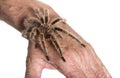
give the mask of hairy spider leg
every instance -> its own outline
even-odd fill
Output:
[[[43,51],[45,54],[47,60],[49,61],[50,60],[48,54],[48,53],[45,42],[45,38],[44,34],[40,34],[41,42],[41,47]]]
[[[34,37],[35,39],[35,48],[38,48],[39,47],[39,43],[37,43],[37,41],[36,37]],[[38,37],[40,33],[37,27],[35,31],[37,37]]]
[[[22,37],[26,38],[27,40],[28,38],[26,30],[23,30],[22,33]]]
[[[67,31],[64,30],[58,27],[55,27],[54,29],[64,33],[68,35],[69,36],[74,39],[82,45],[80,46],[87,47],[82,43],[80,43],[82,42],[78,39],[72,34]]]
[[[59,17],[58,17],[54,19],[53,19],[50,24],[53,25],[57,24],[57,23],[65,21],[61,18]]]
[[[62,39],[64,38],[55,30],[53,30],[57,36],[58,37]]]
[[[45,24],[44,23],[44,19],[43,15],[40,10],[39,8],[34,8],[36,9],[33,9],[35,13],[36,16],[38,16],[36,17],[40,19],[41,23]]]
[[[50,37],[52,42],[56,49],[59,53],[61,58],[64,62],[66,61],[62,54],[61,48],[60,47],[54,36],[53,37],[52,33]]]
[[[38,43],[36,41],[37,32],[37,28],[35,26],[33,29],[32,27],[30,34],[29,33],[29,38],[34,44],[36,49],[38,47]]]
[[[31,32],[33,27],[29,27],[31,28],[27,27],[26,29],[22,31],[22,36],[27,39],[28,39],[28,32]]]
[[[56,30],[55,31],[53,26],[55,26],[55,24],[65,21],[61,18],[60,17],[56,18],[53,21],[51,21],[50,26],[51,26],[51,30],[53,30],[55,34],[57,35],[57,37],[58,37],[62,39],[63,37]],[[53,27],[53,28],[52,27]]]
[[[44,19],[46,25],[47,23],[48,25],[49,19],[49,10],[45,9],[44,12],[45,19],[44,17],[45,21]]]

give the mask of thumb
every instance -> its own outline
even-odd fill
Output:
[[[26,62],[26,71],[25,78],[41,78],[42,70],[45,68],[52,69],[56,69],[54,67],[47,62],[41,50],[39,49],[34,48],[33,44],[30,42],[29,41],[28,54]]]

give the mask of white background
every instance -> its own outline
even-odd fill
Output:
[[[113,78],[120,78],[120,27],[120,4],[119,0],[44,0],[42,1],[53,7],[56,12],[60,14],[60,16],[64,17],[73,29],[77,32],[87,41],[92,44],[97,54],[104,64],[108,70],[111,74]],[[2,21],[0,21],[0,78],[24,78],[25,68],[25,61],[27,53],[27,47],[28,43],[27,40],[21,37],[21,33],[20,33],[16,30],[7,24]],[[65,78],[64,76],[59,73],[55,70],[48,70],[46,69],[43,71],[42,78]]]

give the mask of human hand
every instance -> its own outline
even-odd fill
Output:
[[[38,49],[37,47],[37,50],[31,42],[29,42],[28,55],[27,60],[27,64],[26,77],[24,78],[40,78],[41,76],[42,70],[45,68],[52,69],[56,69],[60,71],[60,72],[66,76],[66,78],[111,78],[110,74],[108,72],[102,63],[96,55],[94,51],[91,46],[92,45],[90,45],[86,43],[86,48],[80,47],[78,44],[77,46],[73,44],[71,48],[71,45],[66,45],[68,46],[65,50],[64,48],[64,53],[63,53],[66,60],[66,62],[63,62],[59,57],[57,53],[53,50],[52,51],[52,47],[50,45],[51,50],[49,50],[50,61],[47,60],[44,55],[42,51],[43,50]]]
[[[61,39],[57,38],[60,44],[62,51],[62,53],[66,61],[64,62],[60,57],[55,48],[49,43],[47,43],[47,48],[49,52],[48,54],[50,59],[49,62],[45,57],[43,51],[42,52],[41,48],[35,48],[33,42],[29,41],[28,54],[26,64],[26,77],[24,78],[40,78],[42,71],[45,68],[56,69],[60,71],[62,73],[68,78],[111,78],[111,77],[107,71],[104,66],[96,55],[94,51],[90,45],[77,34],[69,27],[69,25],[61,23],[57,24],[57,26],[59,26],[65,30],[69,31],[71,33],[79,39],[86,47],[81,46],[81,44],[77,42],[77,41],[73,39],[68,35],[61,32],[63,39]],[[25,29],[24,25],[23,23],[26,17],[34,17],[34,12],[30,9],[34,8],[38,8],[44,11],[44,9],[48,9],[50,14],[49,14],[51,19],[53,19],[60,16],[52,9],[52,8],[47,5],[42,3],[35,0],[19,0],[21,1],[15,0],[0,0],[0,19],[4,20],[5,21],[21,32]]]

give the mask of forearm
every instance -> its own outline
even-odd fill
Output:
[[[12,26],[18,30],[21,31],[23,28],[22,22],[24,18],[26,15],[25,14],[26,12],[24,11],[28,10],[25,8],[27,7],[23,8],[24,6],[20,3],[23,1],[19,2],[17,1],[19,0],[1,0],[0,5],[1,9],[0,7],[0,19],[4,21]]]
[[[60,45],[61,44],[63,52],[63,54],[66,60],[66,62],[61,61],[61,60],[58,55],[58,54],[51,44],[49,44],[47,48],[49,49],[49,55],[51,59],[50,58],[49,64],[51,64],[52,65],[69,78],[111,78],[111,77],[101,62],[95,54],[90,45],[85,42],[87,41],[85,41],[69,27],[69,25],[61,23],[60,24],[56,24],[58,25],[62,28],[68,31],[73,34],[77,37],[78,37],[81,42],[87,46],[85,47],[81,47],[81,45],[76,42],[69,36],[65,34],[61,33],[64,39],[60,40],[59,41]],[[22,32],[25,28],[23,23],[26,18],[29,17],[34,17],[34,13],[32,9],[37,8],[39,8],[43,13],[44,9],[48,9],[50,14],[49,13],[50,19],[56,18],[59,16],[52,8],[47,5],[42,3],[43,2],[38,2],[35,0],[0,0],[0,19],[6,22],[15,28],[19,31]],[[40,58],[44,56],[43,53],[40,49],[37,52],[36,49],[37,48],[29,47],[29,53],[31,53],[29,57],[39,56]],[[45,64],[40,65],[44,67]],[[34,44],[29,44],[29,46],[33,45]],[[30,66],[31,69],[34,66]],[[26,71],[29,72],[30,70]],[[39,54],[34,54],[37,53]],[[30,77],[25,77],[28,78]],[[38,78],[40,77],[35,77]],[[34,73],[33,74],[34,76]]]
[[[52,8],[45,4],[41,2],[39,2],[36,0],[0,0],[0,20],[2,20],[9,24],[15,28],[19,31],[21,32],[24,28],[24,27],[23,23],[25,18],[33,16],[33,12],[32,9],[36,8],[40,8],[42,12],[44,8],[45,9],[49,9],[50,11],[51,16],[52,18],[58,16],[52,9]]]

